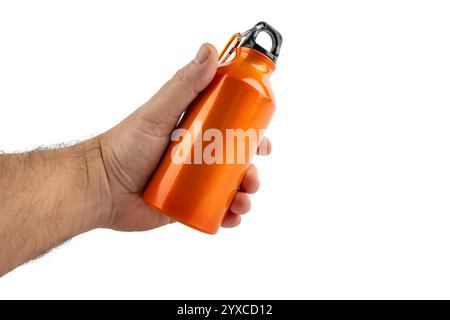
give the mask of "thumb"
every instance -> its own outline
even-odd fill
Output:
[[[206,43],[201,46],[194,59],[188,64],[176,72],[176,74],[146,103],[137,111],[144,119],[153,124],[157,124],[156,128],[165,132],[157,132],[161,135],[169,135],[178,122],[181,115],[198,94],[211,82],[216,72],[218,55],[214,46]]]

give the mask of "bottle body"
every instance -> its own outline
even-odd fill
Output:
[[[235,59],[219,67],[213,81],[189,106],[173,136],[171,142],[158,167],[151,178],[143,196],[144,201],[155,209],[177,221],[204,232],[212,234],[217,232],[251,161],[252,156],[256,153],[259,144],[275,110],[274,98],[268,78],[275,67],[273,62],[258,51],[248,48],[238,48]]]

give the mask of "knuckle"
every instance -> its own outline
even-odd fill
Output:
[[[190,69],[190,64],[180,69],[176,72],[174,76],[175,80],[183,82],[188,80],[189,79]]]

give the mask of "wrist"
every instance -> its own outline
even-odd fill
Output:
[[[21,154],[0,155],[0,204],[0,216],[3,228],[0,228],[0,276],[20,264],[77,235],[95,228],[107,226],[111,215],[112,203],[99,145],[95,138],[79,144],[64,148],[33,151]]]
[[[112,223],[113,199],[108,178],[103,159],[103,155],[99,137],[95,137],[72,147],[73,157],[78,164],[79,170],[76,174],[75,183],[80,183],[80,187],[75,187],[75,190],[81,187],[82,199],[82,203],[80,215],[82,217],[84,229],[82,232],[97,228],[107,227]]]
[[[57,149],[37,150],[21,154],[0,155],[0,213],[0,276],[26,261],[41,254],[63,242],[79,234],[96,228],[109,226],[113,204],[108,182],[102,159],[102,153],[98,139],[94,138],[73,146]]]

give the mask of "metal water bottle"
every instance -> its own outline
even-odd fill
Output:
[[[219,57],[219,64],[215,77],[208,87],[195,99],[186,111],[172,137],[172,141],[144,191],[143,198],[145,202],[160,212],[183,224],[210,234],[216,234],[238,189],[252,158],[255,153],[275,110],[274,98],[268,78],[274,70],[282,42],[281,34],[265,22],[260,22],[251,29],[243,33],[236,33],[230,40]],[[266,50],[255,41],[260,32],[266,32],[272,40],[271,51]]]

